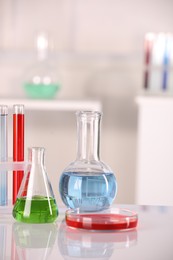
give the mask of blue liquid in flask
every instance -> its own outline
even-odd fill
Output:
[[[61,197],[65,205],[73,209],[75,208],[79,208],[84,211],[97,211],[105,209],[109,207],[112,203],[116,195],[117,189],[117,185],[115,177],[113,173],[99,173],[83,172],[85,173],[79,172],[64,172],[61,177],[59,186],[60,190]]]

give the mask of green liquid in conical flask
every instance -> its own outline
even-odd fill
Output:
[[[50,197],[39,196],[35,196],[31,198],[33,199],[29,199],[25,197],[17,198],[16,202],[13,209],[13,216],[17,221],[27,223],[50,223],[54,222],[57,218],[58,214],[58,211],[56,203],[54,198]]]

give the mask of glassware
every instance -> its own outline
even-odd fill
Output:
[[[24,105],[18,104],[13,106],[13,161],[17,162],[22,161],[24,161],[24,117]],[[23,178],[24,172],[25,171],[13,171],[13,204],[15,203],[20,186]]]
[[[53,192],[52,187],[45,170],[44,163],[44,153],[45,149],[40,147],[29,148],[29,163],[31,164],[25,174],[20,187],[16,202],[13,209],[13,216],[16,220],[20,222],[31,223],[50,223],[55,221],[58,215],[58,210],[55,198]]]
[[[76,228],[91,230],[119,230],[117,231],[127,230],[131,229],[136,228],[138,221],[138,215],[137,213],[127,209],[123,209],[115,208],[112,207],[110,208],[102,211],[89,213],[80,211],[80,209],[70,209],[66,211],[66,224],[71,227]]]
[[[105,209],[109,207],[112,203],[116,195],[117,189],[117,185],[115,177],[113,171],[104,163],[100,161],[99,152],[100,147],[99,143],[100,139],[100,125],[101,113],[93,111],[78,111],[77,114],[77,119],[78,147],[77,156],[76,160],[69,165],[63,172],[61,176],[60,181],[59,188],[61,197],[66,206],[73,208],[79,208],[83,211],[97,211]]]
[[[7,125],[8,107],[5,105],[1,105],[0,108],[0,162],[2,162],[7,161],[8,155],[8,146],[7,129]],[[1,171],[0,172],[0,206],[4,206],[8,204],[8,172],[5,170]]]
[[[36,63],[32,65],[32,67],[27,69],[27,73],[24,77],[24,88],[26,93],[28,97],[36,99],[50,99],[54,97],[57,92],[60,88],[60,82],[59,77],[55,68],[50,62],[48,57],[49,43],[47,34],[42,32],[37,35],[36,45],[37,49],[37,61]]]

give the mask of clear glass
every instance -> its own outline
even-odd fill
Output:
[[[0,108],[0,162],[4,162],[7,161],[8,157],[8,136],[7,127],[8,107],[5,105],[1,105]],[[8,172],[5,170],[1,171],[0,172],[0,206],[6,206],[8,203]]]
[[[77,117],[77,132],[78,136],[77,149],[77,156],[76,160],[69,165],[63,172],[60,179],[59,188],[61,197],[65,205],[73,209],[75,208],[79,208],[84,211],[97,211],[108,208],[112,203],[116,195],[117,189],[117,185],[115,176],[113,172],[110,167],[101,161],[99,156],[100,144],[100,125],[101,113],[93,111],[80,111],[76,113]]]
[[[27,68],[27,71],[24,76],[24,84],[23,84],[26,94],[29,98],[38,99],[49,99],[54,98],[56,94],[60,89],[60,81],[59,76],[55,67],[50,61],[48,54],[49,48],[49,41],[47,33],[43,32],[39,32],[37,36],[36,43],[37,57],[37,61],[29,68]]]
[[[110,208],[102,211],[89,213],[90,212],[84,212],[79,209],[70,209],[66,211],[66,215],[65,219],[68,226],[75,228],[85,229],[92,230],[124,230],[136,228],[138,221],[138,216],[136,212],[131,211],[127,209],[123,209],[111,207]]]
[[[31,223],[50,223],[55,221],[58,215],[58,210],[55,198],[53,192],[52,187],[45,170],[44,163],[44,153],[45,149],[40,147],[29,148],[29,163],[31,164],[26,171],[20,187],[16,202],[13,209],[13,216],[16,220],[20,222]]]
[[[20,104],[17,104],[13,106],[13,161],[15,162],[24,161],[24,151],[25,127],[25,120],[24,105]],[[13,206],[16,201],[17,195],[24,175],[24,171],[17,170],[19,171],[13,171]]]

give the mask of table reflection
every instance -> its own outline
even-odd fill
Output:
[[[6,225],[0,224],[0,259],[4,260],[5,258],[6,244]]]
[[[58,244],[59,250],[64,258],[65,259],[73,259],[75,258],[80,259],[101,258],[106,260],[110,258],[116,248],[127,248],[137,244],[137,232],[135,229],[133,230],[118,232],[96,231],[98,232],[77,229],[69,227],[66,225],[65,221],[62,221],[60,227],[58,235]]]
[[[11,251],[12,258],[11,260],[21,259],[22,260],[30,260],[35,259],[39,260],[40,259],[45,260],[49,258],[51,254],[52,249],[56,239],[57,233],[57,228],[56,224],[29,224],[17,223],[18,222],[14,223],[12,228],[13,232],[12,239],[12,247]]]

